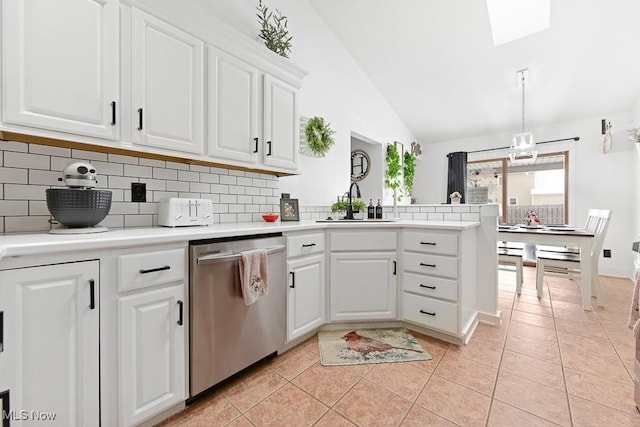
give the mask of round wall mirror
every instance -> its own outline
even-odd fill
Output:
[[[355,150],[351,152],[351,181],[360,181],[364,179],[369,173],[371,164],[369,156],[365,151],[361,150]]]

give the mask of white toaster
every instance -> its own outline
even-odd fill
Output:
[[[213,223],[213,210],[212,201],[208,199],[174,198],[166,198],[160,200],[158,211],[158,225],[170,227],[212,225]]]

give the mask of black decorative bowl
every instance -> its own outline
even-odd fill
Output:
[[[80,189],[65,188],[61,189],[46,189],[47,206],[52,216],[60,223],[68,227],[76,228],[81,227],[91,227],[101,222],[108,214],[111,206],[112,192],[108,190]]]

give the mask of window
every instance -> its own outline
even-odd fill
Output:
[[[468,168],[469,186],[488,187],[488,202],[500,204],[501,223],[515,224],[522,223],[528,210],[532,209],[538,214],[542,223],[551,225],[566,224],[568,220],[567,202],[568,186],[567,172],[568,152],[540,154],[534,164],[510,165],[506,158],[502,158],[468,162]]]

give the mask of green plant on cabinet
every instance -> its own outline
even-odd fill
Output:
[[[275,13],[271,12],[268,7],[259,0],[259,4],[256,8],[259,12],[257,15],[260,28],[259,36],[264,42],[266,47],[281,56],[288,58],[291,51],[292,42],[291,44],[292,37],[287,28],[288,18],[276,9]]]
[[[331,213],[345,212],[349,209],[349,200],[342,200],[334,203],[331,207]],[[360,199],[356,199],[352,201],[352,205],[354,212],[362,212],[366,211],[366,206],[364,201]]]

